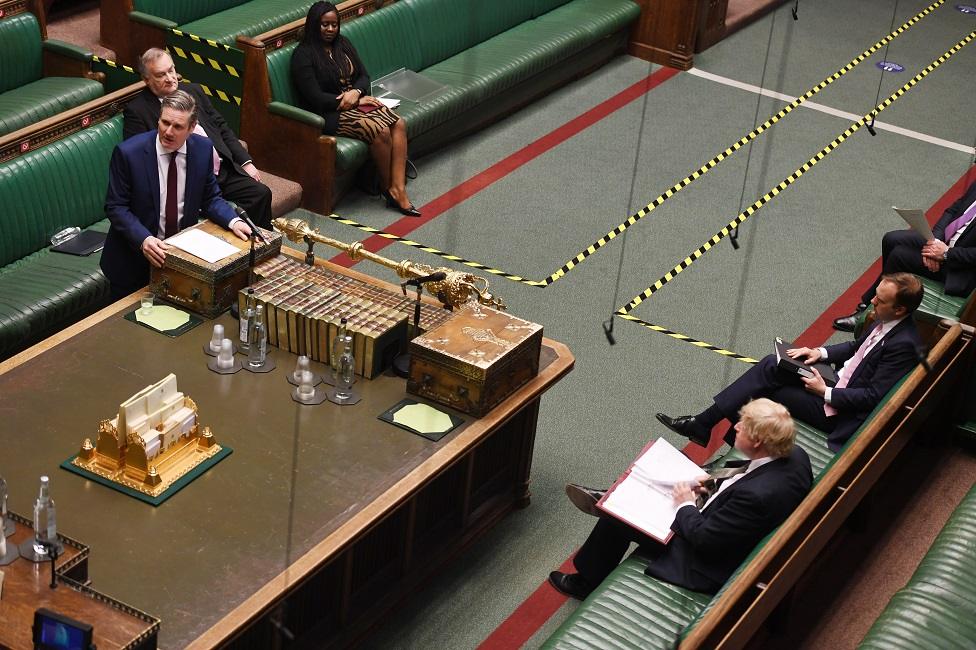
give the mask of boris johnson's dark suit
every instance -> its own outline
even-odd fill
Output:
[[[198,107],[198,121],[211,140],[221,162],[217,180],[224,198],[235,203],[247,212],[256,224],[265,228],[271,228],[271,191],[267,186],[253,179],[243,168],[244,164],[251,162],[251,158],[222,116],[213,106],[199,85],[185,82],[178,87],[192,95]],[[127,139],[137,134],[157,129],[161,111],[160,99],[147,86],[127,104],[124,110],[123,137]]]
[[[157,131],[153,130],[126,140],[115,147],[110,164],[105,210],[111,224],[101,256],[100,266],[111,284],[113,297],[120,297],[147,285],[149,278],[149,263],[141,251],[142,242],[149,236],[164,237],[159,231],[161,206],[156,147]],[[209,139],[191,134],[186,142],[187,146],[183,217],[178,225],[181,230],[197,223],[200,217],[205,217],[226,228],[236,216],[232,208],[224,201],[212,172],[212,145]]]
[[[786,519],[807,494],[812,484],[812,474],[809,458],[802,448],[796,445],[788,456],[771,461],[736,480],[701,511],[689,505],[680,508],[671,527],[675,533],[666,547],[615,519],[602,517],[574,558],[574,564],[581,575],[592,585],[598,585],[622,559],[633,540],[641,545],[641,551],[653,558],[644,573],[670,583],[700,592],[716,593],[760,540]]]
[[[828,446],[835,452],[845,443],[895,383],[917,364],[921,342],[913,318],[909,315],[888,332],[867,354],[850,377],[847,387],[832,389],[831,404],[839,413],[829,418],[824,411],[824,398],[805,390],[795,377],[778,371],[775,356],[769,355],[756,364],[714,398],[715,404],[730,421],[737,422],[739,409],[752,399],[766,397],[786,406],[792,416],[828,433]],[[854,356],[873,328],[856,340],[826,347],[828,362],[838,367]],[[727,434],[726,441],[732,443]]]
[[[976,287],[976,226],[970,226],[960,236],[954,245],[949,249],[946,259],[936,272],[929,271],[922,262],[921,249],[926,243],[925,239],[913,230],[897,230],[886,233],[882,240],[882,273],[907,272],[943,282],[946,294],[956,296],[968,296]],[[976,183],[974,181],[963,195],[946,210],[932,229],[935,238],[948,244],[950,238],[945,235],[946,227],[976,201]],[[874,295],[880,279],[880,275],[862,297],[862,303],[868,303]]]

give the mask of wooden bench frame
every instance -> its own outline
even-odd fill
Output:
[[[959,378],[969,376],[972,360],[973,328],[943,319],[939,327],[944,333],[927,356],[932,371],[917,367],[867,426],[833,462],[797,509],[682,639],[678,648],[743,648],[797,583],[805,572],[922,424],[937,411],[946,393]]]

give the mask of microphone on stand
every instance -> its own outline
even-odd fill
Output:
[[[268,243],[261,232],[244,210],[238,206],[232,205],[236,216],[243,220],[249,227],[254,235],[258,237],[262,242],[266,244]]]

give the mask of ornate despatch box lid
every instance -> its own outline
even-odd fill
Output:
[[[237,248],[238,252],[216,262],[212,263],[173,246],[167,253],[163,269],[176,271],[190,277],[212,284],[217,283],[223,279],[247,268],[250,248],[250,242],[239,238],[232,232],[210,221],[204,221],[192,227],[217,237]],[[280,252],[283,236],[278,232],[260,229],[267,243],[257,239],[255,245],[255,258],[257,263]],[[153,267],[154,274],[158,270]]]
[[[462,308],[447,322],[412,340],[410,344],[411,354],[436,361],[460,374],[473,379],[484,381],[506,364],[509,357],[523,358],[527,352],[534,357],[536,368],[541,348],[543,326],[488,307],[470,304]]]

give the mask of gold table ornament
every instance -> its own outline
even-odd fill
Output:
[[[176,391],[176,376],[171,374],[162,380],[140,391],[120,406],[119,415],[112,420],[102,420],[99,425],[96,444],[92,445],[90,437],[84,440],[78,454],[70,463],[111,482],[156,498],[171,487],[175,482],[201,464],[222,451],[209,428],[199,424],[197,404],[190,398]],[[134,426],[126,421],[140,408],[145,409],[145,423],[138,417]],[[173,416],[182,416],[179,420],[172,420]],[[162,413],[169,413],[169,418],[163,417]]]

